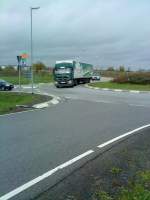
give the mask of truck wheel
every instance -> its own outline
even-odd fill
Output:
[[[74,80],[74,86],[77,86],[77,80]]]
[[[91,79],[88,79],[88,83],[92,82],[91,81]]]
[[[69,87],[73,88],[74,87],[74,83]]]

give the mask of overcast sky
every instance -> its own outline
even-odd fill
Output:
[[[34,10],[33,15],[34,57],[34,62],[41,61],[48,65],[54,65],[56,60],[69,59],[75,59],[103,67],[124,65],[128,67],[143,68],[150,69],[150,0],[23,0],[0,0],[0,64],[16,64],[16,55],[20,54],[24,52],[30,53],[30,6],[40,6],[40,10]]]

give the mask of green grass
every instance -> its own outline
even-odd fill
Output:
[[[47,97],[43,97],[42,95],[33,94],[35,95],[22,93],[21,94],[17,93],[5,92],[0,92],[0,114],[3,114],[17,111],[16,105],[30,105],[42,102]]]
[[[130,90],[135,90],[146,91],[150,91],[150,85],[146,85],[134,84],[126,83],[122,84],[124,83],[118,84],[120,83],[106,82],[97,82],[93,83],[90,83],[89,86],[103,88],[115,89]]]
[[[120,191],[114,196],[113,194],[113,197],[109,194],[104,191],[96,191],[92,199],[93,200],[128,200],[150,200],[150,172],[149,170],[147,171],[142,171],[137,173],[136,177],[133,177],[133,179],[131,182],[129,181],[127,186],[123,186],[119,188],[121,189],[117,191]]]
[[[34,83],[46,83],[53,82],[53,76],[52,74],[48,74],[40,75],[36,74],[35,76],[34,74]],[[1,79],[5,80],[13,84],[17,85],[18,83],[18,76],[0,76],[0,80]],[[21,84],[27,84],[31,83],[31,80],[27,78],[26,78],[23,76],[21,76]]]

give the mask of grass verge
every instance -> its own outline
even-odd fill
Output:
[[[89,86],[101,88],[117,89],[128,90],[135,90],[146,91],[150,91],[150,85],[146,85],[134,84],[126,83],[122,83],[118,84],[120,83],[106,82],[94,82],[96,83],[92,83],[88,84]]]
[[[3,114],[15,112],[22,111],[30,108],[32,105],[44,102],[45,101],[51,100],[51,97],[47,96],[46,96],[35,94],[31,95],[33,94],[20,93],[8,92],[0,92],[0,115]],[[29,107],[27,108],[19,107],[16,105],[26,105]]]
[[[53,82],[53,75],[51,74],[39,75],[41,74],[37,74],[35,75],[34,76],[34,83],[46,83]],[[4,80],[16,85],[18,84],[18,76],[0,76],[0,79]],[[31,80],[22,76],[21,77],[21,84],[27,84],[31,83]]]

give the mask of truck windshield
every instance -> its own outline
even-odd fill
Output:
[[[58,68],[60,69],[56,69],[55,72],[57,74],[68,74],[72,71],[71,70],[70,68]]]

